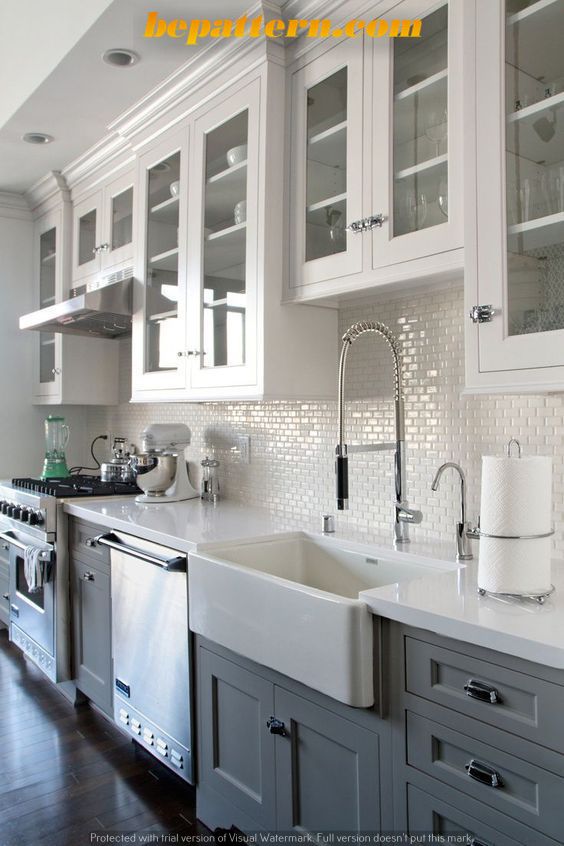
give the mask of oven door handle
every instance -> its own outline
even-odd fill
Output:
[[[29,546],[33,546],[33,544],[25,544],[17,540],[17,539],[12,532],[0,532],[0,539],[5,541],[9,544],[14,546],[23,552]],[[52,548],[45,550],[43,548],[39,556],[40,560],[44,561],[51,562],[53,554]]]
[[[163,558],[137,548],[126,545],[113,532],[95,537],[95,542],[100,545],[105,546],[148,563],[152,564],[168,571],[187,572],[187,556],[183,555],[170,558]]]

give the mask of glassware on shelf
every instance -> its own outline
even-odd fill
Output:
[[[424,131],[427,138],[435,144],[435,157],[439,157],[440,153],[441,143],[447,138],[448,132],[448,113],[446,108],[439,107],[428,110],[424,117]]]
[[[444,216],[444,217],[448,218],[448,180],[445,178],[441,178],[439,182],[438,189],[437,201],[439,209]]]
[[[406,208],[409,225],[411,231],[416,231],[422,228],[427,218],[428,207],[426,194],[423,192],[409,192],[406,197]]]

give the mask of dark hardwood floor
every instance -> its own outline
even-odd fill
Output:
[[[158,834],[179,835],[167,842],[188,842],[197,836],[211,833],[195,819],[195,790],[184,783],[87,705],[73,707],[35,667],[9,642],[6,629],[0,629],[0,846],[79,846],[104,843],[104,839],[92,835],[136,833],[155,836],[144,841],[159,843]],[[138,836],[128,842],[143,842]]]

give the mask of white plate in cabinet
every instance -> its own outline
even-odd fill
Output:
[[[427,0],[405,0],[393,9],[393,18],[422,20],[421,38],[348,39],[321,53],[292,76],[291,186],[290,209],[291,259],[287,295],[289,299],[313,299],[336,294],[348,294],[379,285],[456,272],[462,269],[463,226],[462,221],[462,0],[450,0],[438,5]]]
[[[466,89],[467,125],[476,127],[475,135],[469,136],[469,162],[476,163],[467,170],[466,252],[466,386],[471,392],[563,390],[564,384],[564,125],[564,56],[559,35],[564,27],[564,4],[551,0],[537,0],[521,9],[502,0],[476,0],[467,6],[469,43],[464,50],[471,58],[476,92]],[[475,306],[480,307],[473,320],[469,315]]]

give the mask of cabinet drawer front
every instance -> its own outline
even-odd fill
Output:
[[[409,692],[489,724],[560,752],[564,752],[564,735],[561,730],[561,716],[564,711],[564,687],[410,637],[406,637],[406,687]]]
[[[467,839],[452,840],[451,842],[463,842],[473,846],[529,846],[534,843],[538,846],[543,846],[552,842],[528,828],[523,827],[518,839],[505,833],[506,820],[500,815],[497,829],[478,819],[411,784],[407,784],[408,834],[425,832],[443,838],[446,843],[448,837],[462,836]]]
[[[456,788],[490,806],[532,827],[558,839],[562,832],[562,799],[564,795],[564,779],[512,755],[420,716],[407,712],[407,752],[408,764]]]
[[[110,551],[108,547],[90,544],[91,540],[104,533],[104,530],[102,527],[75,520],[72,519],[69,534],[69,544],[71,549],[81,558],[87,557],[96,561],[96,566],[101,567],[102,570],[109,572],[110,558]]]

